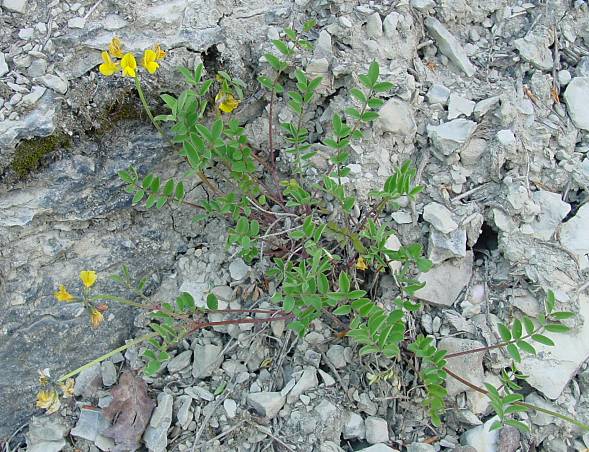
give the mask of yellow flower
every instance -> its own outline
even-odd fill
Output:
[[[50,379],[50,375],[49,368],[44,368],[46,369],[40,370],[38,371],[39,375],[39,383],[44,386],[48,384]]]
[[[357,261],[356,264],[356,268],[363,271],[368,269],[368,266],[366,262],[362,256],[360,256]]]
[[[137,65],[135,57],[132,53],[126,53],[123,57],[120,64],[121,64],[123,75],[135,78],[136,74]]]
[[[102,58],[104,62],[99,66],[100,73],[106,76],[110,76],[114,74],[114,73],[118,71],[118,64],[112,61],[108,52],[104,51],[102,53]]]
[[[88,288],[92,287],[95,283],[97,279],[97,275],[95,271],[81,271],[80,274],[80,278],[86,288]]]
[[[166,52],[162,50],[159,44],[155,44],[153,50],[156,56],[155,58],[157,60],[155,61],[163,59],[166,55]]]
[[[233,95],[229,93],[220,92],[216,95],[215,100],[216,104],[221,111],[226,113],[230,113],[234,110],[239,106],[239,102]]]
[[[51,414],[57,411],[60,407],[60,403],[58,393],[54,388],[49,390],[43,390],[38,393],[37,398],[36,405],[38,408],[47,409],[47,414]]]
[[[68,378],[65,383],[61,383],[59,386],[63,393],[63,397],[65,398],[69,398],[73,397],[74,393],[74,389],[75,381],[73,378]]]
[[[109,53],[114,57],[119,58],[123,58],[122,43],[121,41],[117,36],[113,37],[109,45]]]
[[[90,322],[93,328],[98,328],[103,321],[104,319],[103,314],[97,309],[93,307],[91,308],[90,309]]]
[[[55,294],[54,295],[57,300],[61,302],[70,302],[75,300],[75,297],[69,293],[66,289],[64,285],[60,285],[58,291],[53,293]]]
[[[156,72],[160,65],[156,62],[157,56],[155,51],[147,48],[144,52],[143,58],[142,65],[148,72],[152,74]]]

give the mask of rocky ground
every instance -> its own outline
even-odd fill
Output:
[[[182,83],[174,67],[204,62],[209,74],[222,69],[247,82],[247,99],[237,112],[253,142],[264,147],[268,121],[267,100],[254,79],[265,68],[260,58],[283,28],[316,18],[318,25],[309,35],[316,46],[308,64],[311,72],[325,77],[316,111],[310,119],[318,138],[329,126],[330,113],[344,108],[355,76],[376,58],[384,78],[397,84],[374,127],[355,146],[350,178],[360,197],[380,185],[399,163],[410,158],[418,168],[418,180],[426,188],[417,200],[383,216],[404,243],[422,241],[435,268],[420,277],[428,284],[418,294],[425,307],[412,319],[411,334],[426,333],[450,352],[497,342],[496,323],[525,314],[536,317],[542,308],[544,287],[555,290],[561,308],[576,312],[572,332],[558,336],[555,347],[543,348],[538,358],[525,357],[520,370],[529,375],[526,400],[589,422],[589,302],[587,278],[589,267],[589,10],[586,1],[444,0],[388,0],[364,3],[350,0],[269,0],[74,1],[2,0],[0,10],[0,433],[5,451],[114,450],[113,439],[103,434],[110,421],[103,415],[124,372],[145,366],[136,348],[85,372],[76,380],[76,400],[48,418],[34,408],[38,369],[48,367],[57,375],[122,344],[146,325],[131,308],[110,309],[102,328],[92,332],[76,306],[55,304],[52,294],[59,283],[74,285],[80,269],[97,269],[102,292],[118,290],[105,277],[126,263],[136,276],[148,276],[149,295],[155,300],[172,299],[185,290],[201,301],[210,288],[230,307],[268,304],[268,292],[256,288],[262,273],[259,263],[250,267],[224,248],[226,225],[215,220],[205,225],[192,223],[192,212],[177,208],[150,211],[132,207],[116,173],[130,165],[168,177],[184,173],[179,160],[144,119],[129,81],[99,76],[100,52],[115,34],[135,53],[157,41],[169,54],[148,92],[178,92]],[[420,405],[423,394],[412,369],[398,365],[387,382],[370,383],[369,375],[382,370],[378,361],[358,358],[356,347],[326,323],[318,321],[304,338],[298,338],[280,323],[216,327],[184,342],[162,372],[146,382],[149,396],[157,403],[142,440],[149,451],[391,451],[568,451],[589,448],[589,437],[568,423],[540,414],[531,414],[532,432],[524,435],[508,428],[491,433],[488,401],[462,385],[452,384],[443,428],[434,428]],[[457,372],[478,384],[497,383],[500,370],[511,363],[507,354],[497,351],[451,362]],[[378,297],[385,301],[394,284],[385,277]],[[278,117],[289,117],[285,102],[277,102]],[[204,194],[197,188],[188,195],[196,201]]]

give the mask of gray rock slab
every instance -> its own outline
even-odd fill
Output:
[[[11,12],[15,12],[17,13],[24,14],[26,10],[27,4],[27,0],[3,0],[2,7]]]
[[[291,403],[297,400],[301,394],[305,392],[318,386],[317,370],[313,367],[306,367],[301,376],[298,380],[295,385],[289,393],[287,397],[287,402]]]
[[[448,359],[447,366],[450,370],[478,386],[483,386],[484,382],[484,371],[483,364],[484,353],[476,353]],[[438,345],[438,349],[447,350],[449,354],[460,352],[482,347],[486,345],[481,342],[467,339],[448,337],[439,341]],[[462,392],[472,390],[465,385],[452,378],[448,378],[446,384],[449,396],[452,397]]]
[[[514,42],[514,46],[519,52],[523,59],[531,63],[531,64],[539,69],[547,71],[552,69],[553,65],[552,51],[546,47],[543,41],[534,35],[528,35],[523,38],[517,39]]]
[[[368,416],[365,421],[366,437],[366,441],[371,444],[383,443],[389,440],[388,424],[386,420],[382,418],[372,416]]]
[[[100,436],[101,432],[108,428],[110,425],[109,421],[103,416],[101,410],[93,409],[88,409],[82,408],[76,425],[71,431],[71,435],[75,436],[94,442],[98,436]]]
[[[9,72],[9,70],[8,66],[6,62],[5,55],[4,53],[0,52],[0,77],[3,76]]]
[[[396,98],[392,98],[387,101],[379,111],[379,118],[377,122],[380,127],[385,131],[394,134],[404,136],[414,136],[417,130],[412,107],[408,103]]]
[[[196,345],[194,349],[194,357],[192,375],[196,378],[203,378],[210,377],[215,370],[219,368],[223,360],[222,351],[222,347],[211,344],[205,345]]]
[[[418,280],[426,283],[426,286],[415,293],[416,297],[420,299],[436,305],[451,306],[460,292],[468,283],[470,279],[472,271],[473,257],[472,252],[468,251],[465,258],[450,259],[434,266],[430,271],[419,275]]]
[[[589,204],[585,204],[578,209],[576,215],[561,226],[559,235],[561,244],[566,248],[574,253],[578,256],[579,264],[581,269],[589,268],[589,261],[588,257],[589,253]]]
[[[584,77],[575,77],[568,85],[563,95],[563,98],[567,106],[569,114],[575,126],[586,131],[589,131],[589,76]]]
[[[435,202],[432,202],[425,205],[423,212],[423,218],[435,228],[442,233],[449,233],[457,229],[458,225],[453,219],[453,215],[451,211],[443,205]]]
[[[282,408],[286,401],[286,397],[279,392],[260,392],[256,393],[252,393],[248,394],[247,399],[248,404],[261,416],[271,419],[275,417]]]
[[[466,256],[467,234],[464,229],[457,229],[447,234],[445,234],[434,229],[430,231],[428,242],[428,257],[434,264],[438,264],[449,259],[456,258],[462,258]]]
[[[66,443],[64,438],[68,430],[67,426],[61,417],[54,416],[35,416],[29,421],[28,430],[26,435],[27,451],[40,452],[59,452],[65,447]]]
[[[465,119],[455,119],[437,126],[431,125],[427,125],[427,132],[435,148],[447,156],[452,154],[457,151],[461,150],[468,141],[476,129],[478,123]]]
[[[430,34],[434,39],[439,48],[442,53],[469,77],[471,77],[475,74],[476,70],[475,66],[470,61],[464,49],[461,44],[448,30],[440,21],[432,17],[427,17],[424,22],[427,29]]]
[[[153,412],[148,426],[143,436],[145,444],[150,452],[163,452],[167,450],[167,432],[172,422],[173,408],[173,395],[163,392],[161,392],[158,396],[157,401],[157,405]]]
[[[540,212],[535,218],[531,225],[534,231],[533,236],[546,241],[551,239],[562,220],[567,216],[571,209],[570,205],[562,200],[561,194],[554,193],[544,190],[539,190],[532,193],[532,198],[536,204],[540,206]]]
[[[167,368],[169,373],[174,373],[179,371],[189,366],[191,362],[192,358],[193,352],[188,350],[182,352],[170,360],[168,364],[167,363]]]

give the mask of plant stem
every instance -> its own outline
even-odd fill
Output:
[[[156,309],[156,305],[147,305],[135,302],[124,298],[111,295],[96,295],[89,298],[89,300],[93,301],[102,300],[111,300],[123,305],[126,305],[143,309],[152,310]]]
[[[576,419],[548,409],[524,402],[515,402],[514,405],[518,405],[544,413],[563,420],[573,424],[584,430],[589,431],[589,425],[576,420]],[[474,384],[453,372],[446,367],[442,368],[447,374],[468,387],[484,395],[488,395],[488,391]]]
[[[137,76],[134,78],[135,86],[141,101],[144,109],[151,121],[154,126],[157,130],[162,136],[163,138],[167,138],[162,128],[157,122],[154,117],[150,109],[145,97],[144,92],[141,86],[140,78]]]
[[[115,355],[116,354],[136,345],[148,339],[157,335],[155,332],[152,332],[132,340],[128,342],[124,345],[113,350],[95,359],[72,371],[58,378],[57,382],[62,382],[99,363]]]
[[[505,347],[518,341],[527,339],[536,334],[540,334],[545,330],[541,327],[529,334],[518,339],[513,339],[509,341],[502,342],[494,345],[482,347],[455,353],[445,355],[444,359],[452,358],[466,355],[474,353],[483,352],[499,348]]]

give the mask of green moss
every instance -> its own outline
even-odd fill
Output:
[[[17,147],[11,165],[12,168],[19,177],[25,177],[33,170],[39,167],[40,162],[42,158],[59,148],[68,147],[71,143],[71,138],[62,132],[43,138],[36,138],[29,140],[22,141]]]

